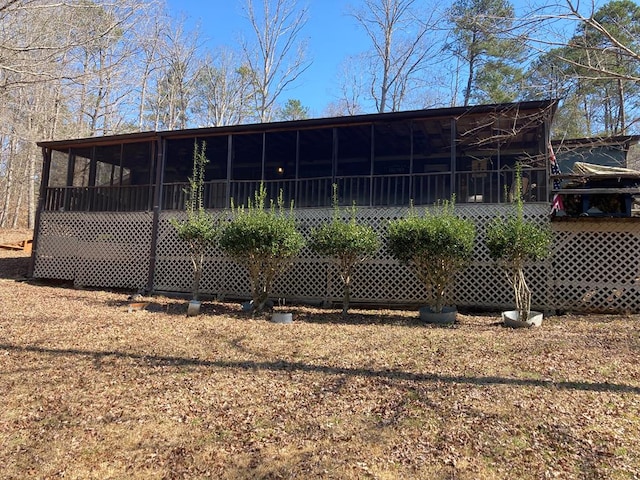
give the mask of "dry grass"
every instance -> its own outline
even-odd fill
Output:
[[[0,477],[5,478],[160,479],[183,478],[423,478],[499,479],[588,478],[630,479],[640,477],[640,346],[637,316],[569,316],[546,319],[543,328],[518,332],[500,327],[495,316],[462,316],[455,328],[434,328],[417,323],[415,312],[355,310],[349,322],[341,322],[339,312],[296,307],[293,325],[280,325],[248,317],[234,304],[205,303],[203,316],[187,319],[185,302],[167,298],[149,298],[154,311],[127,312],[127,293],[85,290],[16,280],[25,273],[28,260],[22,253],[4,252],[0,254],[0,393]]]

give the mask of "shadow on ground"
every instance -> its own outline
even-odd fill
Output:
[[[11,256],[9,257],[0,257],[0,278],[5,279],[10,279],[21,280],[27,278],[30,262],[30,256]]]
[[[574,381],[557,381],[540,379],[518,378],[498,376],[472,376],[409,372],[397,370],[340,367],[282,360],[274,361],[261,361],[206,360],[204,359],[170,356],[149,355],[142,353],[121,352],[116,350],[106,351],[96,351],[68,348],[54,348],[26,345],[0,344],[0,350],[7,352],[30,353],[45,355],[70,357],[91,358],[95,365],[101,365],[104,359],[108,357],[122,358],[138,362],[142,365],[152,368],[182,367],[189,366],[254,371],[258,370],[281,372],[306,372],[330,375],[386,378],[391,380],[421,382],[479,385],[481,386],[494,385],[530,386],[566,390],[625,393],[640,394],[640,387],[629,385],[604,382]]]

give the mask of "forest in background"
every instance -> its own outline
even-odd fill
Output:
[[[148,131],[308,118],[309,112],[304,98],[287,98],[288,88],[303,80],[313,55],[305,50],[305,26],[310,13],[301,0],[240,0],[249,34],[243,42],[213,47],[206,45],[197,29],[190,29],[186,21],[170,15],[164,2],[151,0],[0,0],[0,228],[33,227],[42,159],[37,141]],[[448,5],[429,0],[351,0],[346,12],[367,36],[371,48],[345,60],[332,88],[336,93],[321,116],[336,116],[415,109],[555,98],[561,100],[552,131],[555,139],[640,133],[640,6],[630,0],[613,0],[600,4],[578,4],[571,0],[531,7],[517,15],[509,0],[455,0]]]

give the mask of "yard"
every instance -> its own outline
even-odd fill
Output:
[[[0,396],[0,474],[4,479],[44,478],[121,479],[226,478],[441,479],[640,478],[640,316],[565,316],[548,318],[541,329],[515,331],[501,327],[496,314],[462,315],[454,328],[435,328],[418,323],[416,311],[354,310],[348,321],[341,321],[339,311],[294,307],[295,323],[284,326],[248,317],[237,304],[206,302],[201,317],[186,317],[184,300],[148,296],[149,310],[128,312],[127,292],[76,290],[70,285],[22,281],[29,259],[23,252],[0,251]]]

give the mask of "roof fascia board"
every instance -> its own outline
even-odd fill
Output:
[[[548,108],[549,119],[553,116],[557,107],[557,100],[533,101],[459,107],[428,109],[337,117],[319,118],[300,120],[213,127],[196,128],[179,130],[153,131],[97,137],[38,142],[37,146],[59,150],[86,145],[102,146],[145,141],[154,141],[158,139],[169,139],[201,137],[217,135],[264,132],[325,127],[352,126],[379,122],[416,119],[458,118],[468,115],[480,115],[488,113],[505,112],[516,108],[518,112],[536,110],[543,111]]]

